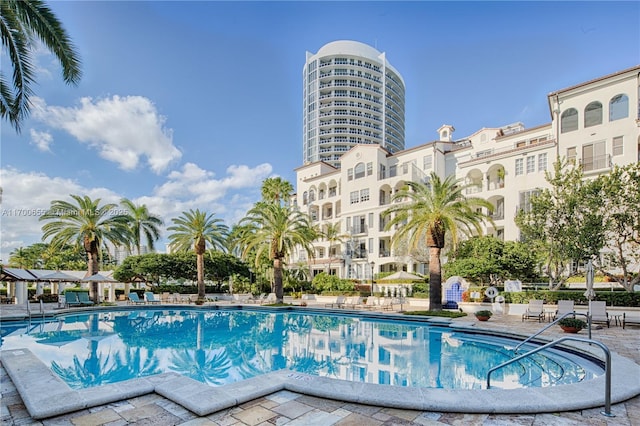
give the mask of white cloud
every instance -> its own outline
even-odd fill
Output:
[[[156,173],[161,173],[173,162],[181,158],[181,153],[173,144],[172,130],[165,127],[166,118],[160,115],[151,101],[143,96],[112,96],[111,98],[95,99],[88,97],[81,98],[79,107],[48,106],[42,98],[33,98],[32,117],[55,128],[64,130],[80,141],[98,150],[100,156],[107,160],[115,162],[124,170],[132,170],[138,167],[141,157],[145,157],[147,165]]]
[[[131,199],[138,204],[146,204],[150,212],[159,216],[165,221],[165,227],[171,225],[171,219],[179,216],[188,209],[200,209],[214,214],[231,226],[244,216],[246,212],[260,197],[260,190],[263,180],[271,174],[272,168],[271,164],[262,164],[253,168],[242,165],[234,165],[227,168],[226,175],[216,180],[215,173],[206,170],[193,163],[187,163],[181,169],[168,173],[166,182],[155,189],[152,194]],[[101,198],[103,203],[118,203],[123,196],[108,188],[87,188],[70,179],[48,176],[42,173],[32,172],[23,172],[11,167],[0,169],[2,193],[2,204],[0,210],[0,231],[2,238],[0,258],[6,263],[10,252],[17,248],[39,242],[42,235],[39,217],[50,205],[52,200],[70,200],[69,194],[87,195],[93,198]],[[163,232],[163,239],[156,245],[160,251],[164,245],[167,233]]]
[[[34,129],[30,129],[31,143],[37,147],[40,151],[47,152],[51,152],[50,146],[53,141],[53,137],[50,133],[46,132],[41,132]]]

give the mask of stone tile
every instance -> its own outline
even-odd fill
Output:
[[[371,417],[382,409],[379,407],[366,405],[354,404],[346,404],[342,407],[349,411],[365,415],[366,416]]]
[[[337,426],[363,426],[361,425],[374,426],[381,425],[384,423],[371,417],[365,416],[357,413],[353,413],[348,416],[339,420],[339,421],[334,424]]]
[[[343,418],[338,416],[337,415],[316,409],[315,409],[292,421],[286,425],[289,426],[331,426],[335,424]]]
[[[391,416],[392,417],[396,417],[402,419],[408,420],[412,420],[419,416],[421,413],[420,411],[406,410],[397,409],[389,408],[380,410],[383,412]]]
[[[237,419],[246,424],[255,426],[272,418],[278,415],[275,412],[268,410],[263,407],[259,406],[255,406],[234,414],[233,417]]]
[[[216,425],[216,423],[211,420],[207,418],[198,418],[182,423],[180,423],[180,426],[209,426]]]
[[[121,419],[113,422],[106,423],[102,426],[125,426],[129,424],[130,423],[124,420],[125,419]]]
[[[135,408],[130,410],[126,410],[119,413],[121,417],[130,422],[139,422],[146,419],[162,415],[164,413],[170,414],[160,406],[153,404],[146,404]]]
[[[287,417],[291,419],[294,419],[312,410],[314,408],[302,403],[295,400],[293,400],[274,407],[272,411]]]
[[[280,404],[297,399],[301,396],[299,393],[283,390],[267,396],[265,398],[271,400]]]
[[[297,401],[318,409],[329,412],[332,412],[346,404],[340,401],[333,400],[320,398],[312,396],[305,395],[301,395],[297,400]]]
[[[122,419],[122,417],[112,409],[104,409],[102,410],[72,418],[70,419],[72,424],[76,426],[91,426],[102,425],[106,423],[117,421]]]

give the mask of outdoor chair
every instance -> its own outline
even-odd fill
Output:
[[[136,292],[130,292],[128,296],[128,303],[131,304],[143,304],[145,303],[144,300],[141,300]]]
[[[375,309],[377,305],[378,301],[378,298],[374,296],[368,296],[365,304],[361,306],[365,309]]]
[[[543,306],[544,300],[538,300],[532,299],[534,300],[530,300],[526,311],[522,315],[522,322],[526,319],[534,319],[539,322],[543,322],[545,316]]]
[[[361,302],[362,298],[358,296],[353,296],[349,298],[348,297],[345,303],[343,304],[343,308],[346,308],[355,309],[360,306],[361,306]]]
[[[622,315],[622,328],[625,329],[626,325],[629,324],[636,325],[640,326],[640,317],[628,317],[625,312]]]
[[[393,310],[394,301],[393,298],[389,297],[384,297],[380,299],[379,307],[383,310]]]
[[[337,296],[334,302],[325,304],[325,307],[329,307],[333,308],[334,307],[338,308],[342,308],[345,303],[346,299],[345,296]]]
[[[557,309],[553,317],[553,321],[554,321],[559,318],[568,313],[573,313],[575,312],[574,307],[574,301],[572,300],[558,300],[557,305]]]
[[[146,292],[145,291],[144,296],[146,303],[154,304],[158,304],[162,301],[161,300],[156,298],[154,293],[152,292]]]
[[[589,301],[589,315],[592,324],[597,323],[602,323],[602,324],[606,323],[607,327],[610,328],[610,319],[607,311],[606,310],[606,301]]]
[[[77,295],[78,299],[78,303],[82,306],[92,306],[96,303],[89,299],[89,294],[86,292],[75,292]]]
[[[277,298],[275,294],[276,293],[269,293],[266,297],[261,303],[262,304],[273,304],[277,302]]]
[[[69,291],[65,293],[65,306],[68,307],[81,306],[81,304],[78,298],[78,293],[74,291]]]

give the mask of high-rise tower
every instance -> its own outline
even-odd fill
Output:
[[[357,144],[378,144],[393,153],[404,149],[404,139],[405,85],[401,76],[386,59],[386,54],[360,42],[341,40],[326,44],[315,54],[307,52],[303,75],[303,164],[322,160],[339,168],[341,155]]]

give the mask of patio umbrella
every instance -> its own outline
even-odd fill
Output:
[[[77,278],[71,275],[65,273],[58,270],[54,272],[44,275],[37,279],[43,281],[58,282],[77,282],[78,280]]]
[[[99,273],[97,273],[87,277],[83,278],[82,281],[87,282],[104,282],[115,283],[118,281],[114,279],[103,275]]]
[[[596,295],[594,288],[594,283],[595,273],[592,261],[590,258],[585,267],[586,289],[584,296],[590,301],[594,299]]]

